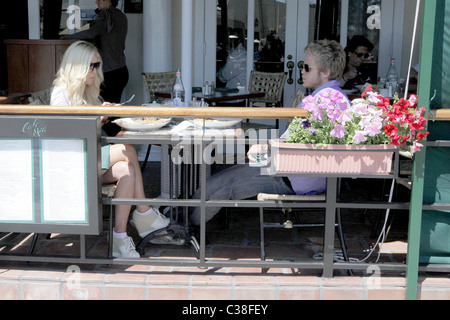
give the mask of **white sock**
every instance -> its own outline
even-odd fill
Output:
[[[127,233],[126,232],[120,233],[115,232],[114,228],[113,230],[113,236],[120,239],[123,239],[127,237]]]
[[[140,212],[136,209],[136,213],[139,215],[143,215],[142,216],[151,214],[152,212],[153,214],[153,209],[151,206],[148,210],[142,213]]]

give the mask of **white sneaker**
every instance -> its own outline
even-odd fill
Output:
[[[162,214],[159,210],[152,207],[150,209],[151,211],[156,213],[160,218],[166,221],[168,222],[166,223],[170,223],[170,218],[167,217]]]
[[[131,223],[134,225],[138,232],[140,237],[143,238],[149,234],[157,230],[165,228],[169,225],[170,219],[166,218],[157,210],[151,207],[151,213],[145,215],[139,214],[135,209],[133,212]]]
[[[123,238],[118,238],[113,235],[113,257],[134,258],[140,258],[140,254],[135,250],[135,246],[133,241],[131,237],[128,236],[122,239]]]

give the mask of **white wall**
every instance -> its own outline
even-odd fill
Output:
[[[142,74],[144,66],[143,61],[143,14],[128,14],[127,15],[129,25],[127,39],[126,49],[125,53],[127,58],[127,64],[130,74],[130,79],[125,91],[126,97],[130,97],[133,93],[137,96],[133,102],[134,105],[140,105],[147,102],[146,94],[143,85]],[[171,65],[173,66],[173,71],[181,67],[181,8],[182,0],[166,0],[173,2],[172,23],[172,48],[173,48]],[[158,42],[153,45],[157,46]]]

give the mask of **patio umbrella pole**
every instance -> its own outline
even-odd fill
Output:
[[[417,0],[416,10],[414,27],[411,47],[410,58],[408,70],[408,74],[407,76],[405,88],[404,99],[408,98],[409,87],[410,83],[410,79],[412,64],[413,55],[417,31],[418,19],[420,10],[421,0]]]

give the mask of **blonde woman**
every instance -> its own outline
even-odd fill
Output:
[[[57,106],[102,105],[99,95],[100,91],[100,86],[103,80],[102,61],[97,49],[93,44],[83,41],[79,41],[72,44],[66,51],[63,57],[60,68],[55,79],[51,96],[51,106]],[[115,198],[131,198],[142,199],[146,198],[144,190],[142,176],[136,151],[132,145],[121,144],[102,146],[102,183],[117,183]],[[131,207],[130,205],[117,205],[115,209],[115,224],[113,232],[113,257],[139,258],[139,254],[136,250],[132,238],[127,235],[126,229]],[[138,231],[140,236],[144,237],[150,233],[168,226],[169,220],[161,215],[157,209],[139,204],[133,212],[132,222]],[[112,105],[106,101],[103,105]]]
[[[95,2],[98,6],[96,19],[90,23],[90,29],[70,35],[64,37],[64,39],[73,39],[93,41],[98,49],[103,61],[104,80],[102,85],[100,94],[104,100],[113,103],[119,103],[121,100],[122,93],[129,80],[129,73],[126,62],[125,50],[126,40],[128,29],[128,22],[127,17],[121,10],[116,8],[118,4],[118,0],[96,0]],[[114,136],[120,131],[120,127],[111,122],[106,122],[103,128],[106,133],[110,136]]]

